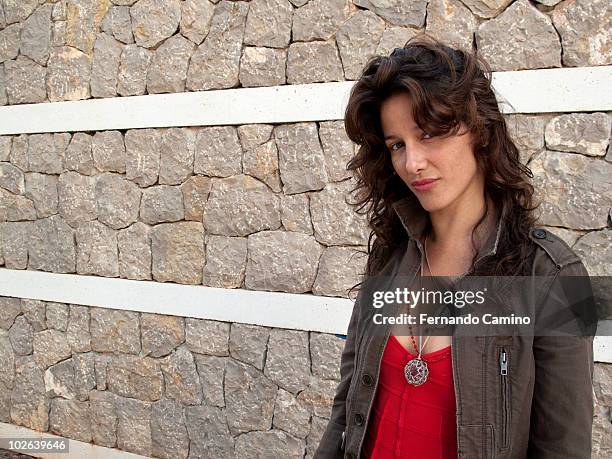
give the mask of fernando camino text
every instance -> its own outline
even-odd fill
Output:
[[[462,316],[434,316],[423,313],[419,314],[419,324],[424,325],[455,325],[470,324],[475,325],[481,323],[481,317],[469,313]],[[529,325],[532,319],[528,316],[516,316],[512,314],[508,316],[494,316],[486,312],[482,317],[482,323],[488,325],[501,325],[505,324],[510,325]],[[398,325],[415,325],[417,317],[413,315],[404,313],[397,316],[388,317],[380,313],[376,313],[373,317],[374,324],[379,325],[385,324]]]

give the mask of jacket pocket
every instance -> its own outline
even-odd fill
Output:
[[[491,424],[468,424],[458,426],[458,452],[457,457],[460,459],[495,459],[497,455],[495,451],[494,426]]]
[[[510,355],[506,347],[499,347],[499,366],[500,388],[501,411],[500,434],[500,449],[504,450],[509,447],[511,403],[509,377],[509,371],[510,367],[509,360]]]

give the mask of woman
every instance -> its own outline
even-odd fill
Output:
[[[361,147],[347,166],[356,175],[360,210],[367,206],[371,228],[366,279],[403,277],[409,281],[436,276],[543,276],[551,282],[537,285],[535,305],[544,304],[561,276],[588,276],[580,259],[561,239],[535,225],[531,170],[519,162],[519,152],[510,137],[490,84],[491,73],[487,63],[473,54],[450,48],[426,36],[419,36],[388,56],[371,58],[352,90],[344,118],[347,135]],[[343,457],[402,458],[589,458],[591,449],[593,352],[591,336],[444,336],[419,334],[390,324],[374,325],[372,301],[361,288],[356,300],[341,361],[341,380],[334,399],[331,418],[314,457],[319,458]]]

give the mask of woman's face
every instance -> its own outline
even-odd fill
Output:
[[[468,133],[444,137],[431,137],[419,129],[412,117],[409,94],[401,93],[392,96],[385,100],[381,107],[381,123],[388,151],[394,168],[397,173],[419,200],[423,208],[429,212],[440,210],[452,205],[460,205],[474,203],[473,198],[483,196],[484,183],[481,172],[479,172],[471,144],[472,135]],[[435,179],[432,183],[422,185],[417,182],[426,179]],[[465,126],[462,125],[459,133],[465,132]]]

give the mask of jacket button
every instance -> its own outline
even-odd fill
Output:
[[[362,426],[364,422],[364,418],[362,414],[358,413],[355,416],[354,421],[357,426]]]
[[[371,386],[373,382],[373,377],[368,374],[364,374],[362,377],[362,383],[366,386]]]
[[[546,236],[546,231],[542,229],[535,229],[534,231],[533,229],[533,234],[536,238],[540,239],[544,239]]]

